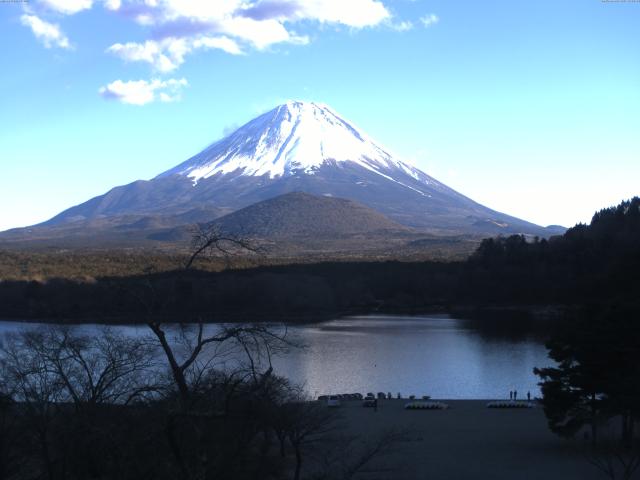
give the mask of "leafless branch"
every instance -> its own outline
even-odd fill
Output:
[[[224,232],[217,224],[209,224],[207,225],[197,224],[194,229],[192,243],[192,253],[184,266],[186,270],[190,269],[197,258],[203,254],[208,253],[212,254],[216,253],[221,254],[224,258],[228,258],[241,252],[260,253],[262,250],[246,238]]]

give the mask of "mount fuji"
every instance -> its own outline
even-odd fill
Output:
[[[84,203],[66,210],[44,223],[25,230],[41,238],[54,231],[58,237],[88,228],[154,230],[199,222],[207,222],[259,202],[293,192],[301,192],[322,197],[336,197],[351,200],[382,214],[403,227],[434,235],[464,235],[481,236],[518,233],[545,236],[559,232],[557,228],[545,228],[487,208],[448,187],[410,164],[399,159],[325,104],[310,102],[290,101],[256,118],[182,163],[148,181],[141,180],[115,188]]]

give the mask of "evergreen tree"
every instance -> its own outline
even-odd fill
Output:
[[[629,445],[633,439],[635,422],[640,416],[640,369],[638,365],[640,358],[640,320],[636,309],[628,307],[610,307],[605,308],[594,308],[582,312],[578,318],[566,320],[562,329],[547,344],[550,357],[558,363],[556,367],[533,369],[542,380],[540,384],[543,395],[543,405],[551,430],[560,435],[570,437],[586,426],[590,426],[594,443],[597,437],[597,424],[619,415],[622,420],[622,440]]]

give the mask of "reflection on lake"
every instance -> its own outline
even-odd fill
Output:
[[[295,350],[283,357],[275,359],[274,366],[276,372],[304,385],[309,394],[387,392],[418,396],[429,395],[435,398],[462,399],[483,399],[508,397],[509,391],[516,389],[523,398],[529,390],[532,395],[539,395],[536,378],[532,371],[533,367],[550,365],[545,348],[538,340],[530,339],[519,340],[487,337],[467,326],[465,322],[445,316],[404,317],[400,316],[364,316],[345,318],[313,324],[289,327],[289,335],[308,346],[303,350]],[[150,335],[146,326],[119,326],[114,328],[128,335]],[[38,325],[12,322],[0,322],[0,334]],[[77,326],[83,333],[96,333],[100,327],[93,325]]]

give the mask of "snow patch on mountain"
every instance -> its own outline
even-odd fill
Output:
[[[190,159],[159,176],[179,175],[189,177],[195,185],[198,181],[220,174],[236,174],[246,176],[268,176],[274,178],[302,173],[312,175],[324,164],[330,163],[353,162],[381,176],[407,186],[393,178],[393,171],[400,171],[428,185],[439,186],[436,181],[411,165],[396,159],[385,149],[377,144],[358,128],[341,117],[326,105],[313,102],[290,101],[258,117]]]

